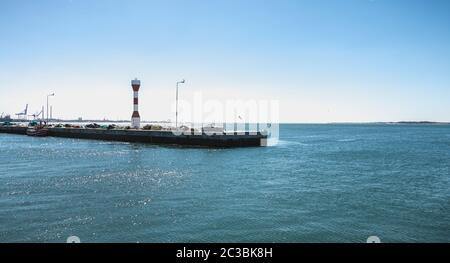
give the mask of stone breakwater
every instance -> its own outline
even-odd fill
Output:
[[[200,133],[196,132],[184,132],[180,134],[172,131],[132,130],[118,130],[79,128],[48,128],[49,131],[48,136],[72,138],[88,139],[145,143],[160,144],[182,145],[191,146],[218,147],[254,147],[267,145],[267,135],[260,132],[240,132],[222,133],[204,132]],[[0,126],[0,133],[6,133],[26,135],[27,127],[19,126]]]

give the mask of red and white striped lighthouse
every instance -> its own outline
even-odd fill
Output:
[[[133,112],[131,120],[131,126],[136,129],[140,128],[140,117],[138,109],[138,94],[140,86],[140,80],[136,79],[132,80],[131,83],[133,91]]]

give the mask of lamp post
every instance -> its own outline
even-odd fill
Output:
[[[54,96],[56,95],[53,93],[48,95],[47,96],[47,125],[49,122],[49,97]]]
[[[177,82],[176,85],[176,129],[178,126],[178,88],[179,84],[184,84],[185,82],[184,78],[183,80]]]

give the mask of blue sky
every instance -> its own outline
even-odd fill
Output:
[[[140,109],[143,119],[152,120],[174,119],[170,108],[173,103],[175,82],[183,77],[188,81],[180,91],[180,97],[191,101],[195,92],[202,92],[204,99],[227,100],[240,98],[257,100],[276,99],[280,104],[280,122],[351,122],[417,120],[450,121],[450,1],[380,0],[215,1],[180,1],[96,0],[46,1],[1,0],[0,5],[0,112],[17,113],[29,102],[31,111],[37,111],[45,102],[46,94],[55,91],[56,95],[51,101],[56,117],[112,118],[129,119],[131,114],[131,95],[130,79],[137,77],[141,79]]]

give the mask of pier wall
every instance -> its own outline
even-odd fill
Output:
[[[26,133],[27,127],[15,126],[0,126],[0,132],[2,133],[19,134],[26,135]]]
[[[264,146],[266,145],[267,136],[260,133],[252,134],[248,133],[242,134],[189,134],[177,135],[169,131],[128,130],[115,130],[80,128],[49,128],[49,136],[71,138],[103,140],[130,142],[137,142],[157,144],[165,144],[182,145],[216,147],[241,147]],[[26,134],[26,127],[1,126],[0,132],[5,133],[22,134]]]

